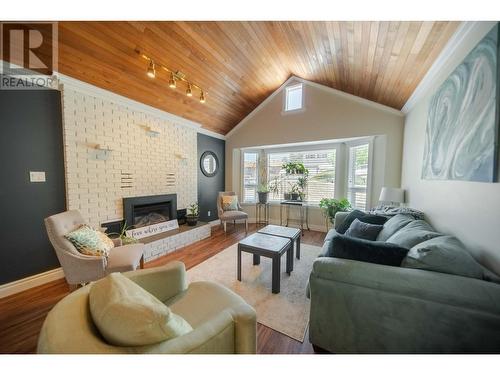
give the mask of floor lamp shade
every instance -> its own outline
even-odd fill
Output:
[[[381,191],[379,201],[384,202],[399,203],[403,203],[404,201],[404,190],[399,188],[383,187]]]

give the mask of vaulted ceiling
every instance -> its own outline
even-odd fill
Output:
[[[399,109],[403,106],[458,26],[458,22],[60,22],[59,27],[59,72],[202,124],[204,128],[223,134],[230,130],[288,78],[293,75]],[[195,97],[189,98],[180,87],[174,90],[168,87],[168,74],[159,71],[155,80],[146,76],[147,62],[134,51],[139,48],[155,60],[176,71],[180,70],[192,81],[207,90],[206,103],[202,104]]]

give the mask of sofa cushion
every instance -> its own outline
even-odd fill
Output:
[[[483,267],[477,262],[474,259],[459,240],[452,236],[440,236],[421,243],[411,248],[406,257],[402,263],[402,267],[421,269],[475,278],[483,279]]]
[[[402,214],[398,214],[391,218],[385,222],[384,227],[379,234],[376,241],[385,241],[398,231],[407,225],[414,220],[411,216]]]
[[[371,224],[363,222],[358,219],[355,219],[349,228],[345,233],[346,236],[374,241],[383,227],[383,225],[379,225]]]
[[[386,240],[388,242],[393,243],[398,245],[409,249],[420,243],[425,241],[442,235],[443,234],[434,231],[430,225],[426,222],[422,220],[416,220],[411,222],[398,231]]]
[[[408,249],[402,248],[394,244],[383,242],[366,240],[362,239],[354,238],[339,234],[332,239],[331,251],[328,256],[380,264],[394,266],[399,266],[408,252]]]
[[[110,344],[122,346],[137,346],[153,344],[180,336],[192,331],[192,327],[181,317],[171,312],[169,308],[151,294],[129,279],[119,273],[113,273],[104,278],[92,284],[89,294],[89,302],[92,318],[100,333]]]

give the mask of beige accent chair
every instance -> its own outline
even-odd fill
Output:
[[[110,252],[108,258],[84,255],[77,251],[73,244],[63,236],[64,235],[86,223],[78,210],[71,210],[53,215],[45,219],[45,225],[49,239],[53,246],[59,261],[63,269],[67,281],[70,286],[74,286],[97,280],[113,272],[123,272],[137,269],[138,267],[143,268],[143,252],[144,244],[134,244],[121,246],[121,240],[114,240],[115,246]]]
[[[43,325],[39,338],[37,352],[47,354],[107,353],[112,354],[157,354],[166,353],[179,354],[184,353],[229,354],[233,353],[252,354],[256,352],[256,311],[242,299],[242,298],[223,286],[216,283],[203,281],[187,284],[184,264],[176,261],[161,267],[127,272],[123,274],[153,295],[168,306],[172,312],[182,317],[193,327],[192,331],[184,335],[152,345],[132,347],[121,347],[110,345],[102,338],[93,322],[89,306],[89,291],[92,284],[83,287],[65,297],[50,311]]]
[[[227,229],[226,225],[228,221],[232,221],[235,225],[237,220],[245,220],[245,232],[248,233],[248,214],[242,211],[242,208],[238,200],[238,211],[224,211],[222,207],[222,196],[234,196],[237,194],[234,192],[219,192],[217,201],[218,215],[225,233]]]

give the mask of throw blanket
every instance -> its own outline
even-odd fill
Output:
[[[378,206],[369,211],[372,214],[388,216],[394,216],[398,214],[404,214],[409,215],[413,217],[418,220],[424,220],[424,213],[420,211],[407,207],[402,207],[386,206]]]

